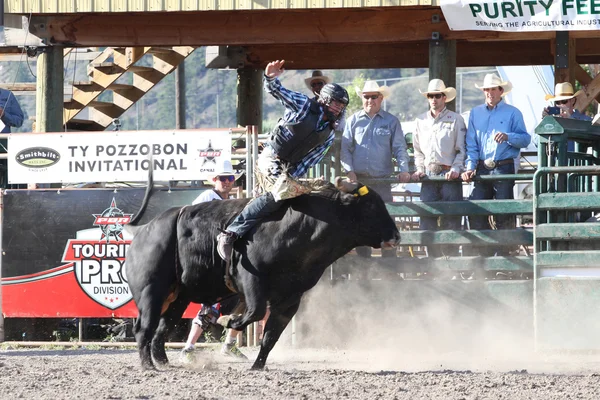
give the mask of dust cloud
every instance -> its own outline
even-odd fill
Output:
[[[305,294],[294,324],[289,325],[270,356],[272,360],[323,363],[336,368],[373,371],[381,370],[412,371],[450,370],[501,371],[527,370],[531,372],[552,372],[559,368],[578,372],[583,368],[598,370],[595,365],[596,357],[592,357],[593,365],[589,366],[590,359],[584,356],[559,357],[554,354],[543,354],[534,352],[533,329],[533,311],[530,291],[533,281],[439,280],[404,280],[387,277],[370,279],[356,280],[331,280],[332,273],[328,269],[317,286]]]

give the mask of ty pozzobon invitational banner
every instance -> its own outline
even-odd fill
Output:
[[[154,179],[159,181],[178,180],[192,180],[211,179],[222,160],[231,160],[231,137],[228,129],[209,130],[129,131],[82,133],[17,133],[9,135],[8,144],[8,179],[10,183],[24,183],[85,182],[146,181],[151,157],[154,169]]]
[[[600,0],[441,0],[440,5],[445,18],[451,30],[488,30],[512,32],[535,31],[560,31],[583,30],[595,30],[600,29]]]

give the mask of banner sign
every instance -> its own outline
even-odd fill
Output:
[[[510,32],[543,31],[600,30],[600,0],[494,0],[441,0],[440,5],[445,18],[451,30],[489,30]]]
[[[4,196],[4,218],[2,226],[2,312],[5,317],[42,317],[63,318],[86,317],[117,317],[128,318],[137,317],[137,310],[127,283],[126,254],[132,239],[124,229],[140,206],[144,193],[143,189],[106,190],[100,189],[79,190],[45,191],[8,190]],[[190,204],[203,190],[172,190],[156,191],[141,222],[145,223],[160,213],[172,207]],[[194,318],[200,306],[191,304],[183,315],[187,318]]]
[[[146,181],[151,157],[154,170],[154,179],[158,181],[211,179],[219,165],[225,160],[231,160],[231,138],[228,129],[209,130],[133,131],[124,131],[81,133],[17,133],[9,135],[8,144],[8,183],[25,183],[134,182]]]

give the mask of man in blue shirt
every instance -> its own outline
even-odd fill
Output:
[[[373,178],[389,178],[394,171],[393,158],[396,158],[399,171],[398,180],[404,183],[409,182],[411,177],[409,173],[409,159],[405,138],[398,118],[381,108],[384,98],[390,95],[390,89],[386,86],[379,86],[376,81],[370,80],[365,82],[363,89],[356,88],[356,92],[362,100],[363,109],[350,116],[346,121],[342,138],[340,158],[342,167],[346,170],[348,179],[352,181]],[[392,202],[393,200],[390,184],[369,184],[370,188],[380,195],[385,202]],[[356,252],[360,257],[369,258],[372,252],[371,247],[357,247]],[[395,257],[395,250],[382,250],[382,257]]]
[[[518,156],[521,148],[525,148],[529,145],[531,138],[527,132],[522,114],[516,107],[506,104],[503,98],[512,88],[512,83],[503,80],[495,74],[486,74],[482,86],[474,85],[478,88],[482,89],[485,95],[485,104],[475,107],[470,114],[466,136],[466,171],[462,173],[462,179],[467,182],[471,181],[475,175],[491,175],[514,174],[515,170],[514,158]],[[513,199],[514,180],[503,180],[501,181],[479,181],[474,183],[474,188],[470,196],[470,200],[495,199]],[[482,230],[490,228],[487,216],[469,216],[470,229]],[[515,216],[495,216],[495,222],[497,229],[511,229],[515,223]],[[505,255],[506,251],[482,248],[479,254],[488,256],[498,253]]]
[[[256,171],[257,179],[265,193],[251,201],[231,224],[217,237],[219,254],[225,261],[229,261],[235,240],[243,236],[257,223],[280,207],[284,199],[298,196],[306,192],[296,180],[306,174],[309,169],[321,161],[333,142],[335,129],[349,101],[349,97],[345,89],[334,83],[327,84],[321,90],[317,101],[312,100],[303,94],[285,89],[277,78],[283,73],[285,60],[277,60],[269,63],[265,69],[265,90],[282,103],[285,107],[285,113],[259,157]]]
[[[24,114],[15,96],[10,90],[4,89],[0,89],[0,119],[4,125],[0,132],[1,133],[11,133],[11,127],[21,127],[24,120]],[[0,160],[0,186],[5,188],[7,184],[7,160]],[[0,139],[0,153],[7,153],[7,139]]]

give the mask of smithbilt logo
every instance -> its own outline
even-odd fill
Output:
[[[46,168],[59,162],[61,157],[59,153],[56,150],[45,147],[31,147],[33,148],[28,148],[21,151],[15,156],[15,159],[19,164],[29,168]]]
[[[99,214],[93,214],[94,220],[93,225],[98,227],[77,232],[77,239],[69,239],[64,252],[62,262],[73,262],[76,279],[83,291],[93,300],[103,306],[112,310],[119,308],[131,300],[132,295],[127,282],[125,263],[125,256],[131,241],[124,229],[124,225],[129,223],[133,214],[126,214],[117,207],[114,197],[109,207]]]

